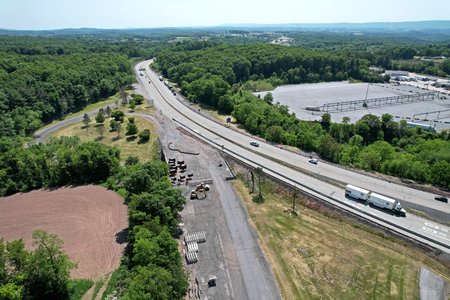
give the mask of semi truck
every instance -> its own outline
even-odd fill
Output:
[[[400,203],[399,201],[379,194],[372,192],[369,197],[368,201],[369,205],[373,205],[380,208],[387,209],[397,214],[402,216],[406,216],[406,211],[402,208]]]
[[[364,201],[367,201],[369,197],[370,193],[370,191],[364,189],[348,184],[345,191],[346,195],[353,198]]]
[[[398,215],[402,216],[406,216],[406,212],[401,206],[399,201],[361,188],[348,184],[346,187],[345,194],[350,197],[360,200],[365,201],[369,204],[383,209],[387,209]]]

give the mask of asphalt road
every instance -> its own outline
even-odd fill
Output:
[[[428,220],[409,214],[404,218],[392,215],[385,211],[377,210],[345,198],[344,189],[317,178],[327,178],[344,184],[349,183],[396,198],[405,204],[410,203],[442,212],[445,216],[450,216],[450,204],[434,201],[434,195],[429,193],[354,172],[321,162],[317,165],[310,164],[307,158],[262,142],[258,148],[253,147],[248,144],[254,138],[233,130],[199,115],[182,104],[162,82],[158,80],[158,75],[151,71],[148,66],[151,61],[137,63],[136,68],[146,67],[146,77],[141,79],[143,85],[162,114],[180,122],[195,133],[219,147],[223,146],[225,150],[239,155],[243,158],[277,172],[276,176],[283,175],[283,180],[289,179],[295,185],[302,189],[301,185],[315,189],[323,195],[327,195],[346,207],[350,206],[355,207],[354,211],[361,210],[374,217],[386,220],[409,231],[418,233],[425,237],[422,241],[430,243],[427,239],[435,240],[443,245],[431,244],[446,252],[450,252],[450,227],[432,223]],[[303,171],[297,171],[285,165],[292,166]],[[170,106],[163,98],[170,102]]]

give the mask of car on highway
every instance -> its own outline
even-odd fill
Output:
[[[318,159],[314,158],[313,158],[308,161],[313,164],[318,164]]]
[[[259,147],[259,143],[256,141],[251,141],[250,144],[251,145],[255,147]]]
[[[448,203],[448,198],[444,196],[435,196],[434,200],[435,198],[435,200],[443,202]]]

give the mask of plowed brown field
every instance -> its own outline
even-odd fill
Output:
[[[114,270],[118,267],[125,246],[127,222],[127,209],[123,202],[123,199],[113,192],[101,187],[90,185],[72,188],[62,188],[54,190],[38,190],[27,193],[16,194],[8,197],[0,198],[0,236],[6,240],[11,240],[23,238],[27,247],[31,250],[32,232],[37,229],[41,229],[53,234],[57,234],[64,242],[63,249],[78,266],[71,274],[71,278],[89,278],[96,279]]]

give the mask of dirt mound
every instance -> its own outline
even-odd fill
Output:
[[[63,250],[67,253],[72,261],[78,264],[78,268],[73,270],[71,274],[72,278],[89,278],[96,279],[112,271],[118,267],[125,246],[127,222],[127,209],[123,202],[123,199],[113,192],[101,187],[92,185],[72,188],[61,188],[53,191],[45,190],[38,190],[27,193],[0,198],[0,236],[6,240],[11,240],[23,238],[27,247],[31,250],[32,231],[39,229],[45,230],[50,233],[57,234],[64,242]]]

